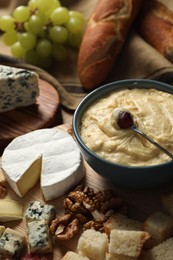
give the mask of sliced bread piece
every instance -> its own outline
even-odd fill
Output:
[[[125,230],[141,231],[142,229],[142,225],[143,223],[139,221],[129,218],[125,215],[121,213],[113,213],[115,214],[111,215],[109,219],[104,223],[104,227],[105,231],[109,236],[112,229]]]
[[[142,254],[142,257],[141,255],[140,260],[172,260],[173,258],[173,238],[170,238],[168,239],[156,246]]]
[[[91,260],[97,260],[97,259],[101,260],[105,260],[106,253],[108,250],[108,238],[106,234],[92,229],[89,229],[84,231],[79,239],[77,248],[80,255],[86,256]]]
[[[147,240],[149,241],[146,241],[145,246],[146,248],[150,248],[159,244],[165,240],[173,235],[173,218],[164,213],[160,211],[157,211],[149,216],[144,222],[143,226],[143,230],[149,233],[150,235],[150,239]]]
[[[149,234],[147,232],[143,231],[138,231],[120,230],[111,230],[110,234],[109,253],[114,254],[129,256],[134,257],[138,257],[141,253],[141,251],[143,247],[144,242],[149,238]]]
[[[90,259],[84,256],[82,256],[77,253],[72,251],[68,251],[61,260],[88,260]]]
[[[137,260],[137,257],[132,257],[123,255],[119,255],[115,254],[117,255],[108,253],[107,252],[105,260]]]
[[[168,194],[163,194],[161,197],[161,203],[164,211],[170,215],[173,216],[173,193],[166,193]]]

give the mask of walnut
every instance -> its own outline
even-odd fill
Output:
[[[53,220],[50,226],[50,233],[54,235],[55,235],[58,240],[68,240],[70,239],[79,232],[80,228],[80,223],[78,219],[73,217],[73,215],[69,214],[65,214],[64,216],[57,218]]]
[[[7,193],[6,182],[5,180],[1,180],[0,183],[0,198],[1,198],[5,196],[6,196]]]
[[[107,220],[113,212],[115,210],[119,210],[124,204],[121,198],[111,190],[109,190],[94,192],[94,189],[91,188],[87,186],[80,185],[73,191],[69,193],[67,197],[64,201],[64,207],[66,211],[66,213],[75,214],[77,218],[77,214],[81,216],[82,214],[83,216],[82,223],[85,223],[90,220],[94,220],[98,222],[103,222]],[[79,219],[81,222],[80,218]]]
[[[121,198],[111,190],[100,191],[96,192],[91,188],[87,186],[79,185],[72,191],[68,194],[63,203],[65,211],[65,215],[52,221],[50,228],[50,232],[56,236],[58,240],[66,240],[71,238],[79,232],[80,227],[84,226],[83,227],[84,230],[89,228],[93,228],[102,232],[104,232],[104,226],[103,224],[114,212],[116,210],[120,211],[124,204]]]
[[[98,223],[93,220],[92,220],[90,221],[89,221],[83,225],[83,231],[87,229],[95,229],[97,231],[103,232],[104,230],[104,228],[103,223]]]

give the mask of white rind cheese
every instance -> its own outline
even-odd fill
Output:
[[[39,95],[38,78],[38,74],[34,72],[24,69],[16,68],[8,66],[0,65],[0,112],[4,112],[7,111],[12,110],[18,107],[23,107],[31,105],[35,103],[36,103],[36,99]]]
[[[45,201],[59,197],[68,191],[82,179],[85,173],[84,171],[83,160],[79,149],[72,136],[62,129],[56,128],[51,129],[46,129],[36,130],[16,138],[6,147],[2,156],[2,170],[6,179],[14,191],[22,198],[28,191],[31,188],[36,184],[39,176],[41,176],[40,180],[41,188]]]

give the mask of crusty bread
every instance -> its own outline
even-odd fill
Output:
[[[129,218],[125,215],[121,213],[115,213],[110,216],[110,217],[104,224],[104,228],[106,233],[109,235],[112,229],[125,230],[131,230],[138,231],[142,230],[142,227],[143,223],[139,221],[132,219]]]
[[[159,244],[165,240],[173,235],[173,218],[160,211],[157,211],[149,216],[144,222],[143,225],[143,230],[149,233],[150,235],[150,239],[147,240],[145,244],[145,247],[150,248]]]
[[[141,8],[139,16],[136,20],[136,27],[137,31],[142,38],[156,49],[169,60],[173,63],[173,13],[167,6],[160,2],[155,0],[145,0]]]
[[[74,252],[70,251],[68,251],[64,256],[62,259],[63,260],[88,260],[90,259],[84,256],[82,256]]]
[[[97,4],[87,24],[79,51],[78,60],[78,74],[83,87],[88,90],[94,89],[104,82],[106,79],[121,50],[133,21],[137,14],[139,10],[142,0],[98,0]]]
[[[141,255],[140,260],[172,260],[173,258],[173,238],[169,238],[162,243],[145,252],[145,254],[143,251],[142,257]]]
[[[149,238],[149,234],[147,232],[141,231],[137,231],[115,230],[111,230],[110,237],[109,249],[109,253],[114,254],[124,255],[134,257],[138,257],[141,253],[143,246],[144,242]]]
[[[77,248],[78,248],[79,255],[80,254],[84,256],[86,256],[91,260],[97,260],[97,259],[101,260],[105,260],[105,256],[107,251],[108,251],[108,238],[106,234],[105,233],[101,233],[92,229],[87,229],[89,230],[84,231],[79,239]]]
[[[173,193],[166,193],[168,194],[163,194],[161,197],[161,203],[163,210],[171,216],[173,217]]]
[[[132,257],[123,255],[118,255],[107,253],[106,256],[105,260],[137,260],[137,258],[136,257]]]

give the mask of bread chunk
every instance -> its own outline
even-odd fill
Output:
[[[140,259],[141,260],[172,260],[173,258],[173,238],[170,238],[168,239],[156,246],[149,250],[144,253]]]
[[[92,229],[87,229],[89,230],[84,231],[79,239],[77,249],[78,247],[79,254],[86,256],[91,260],[105,260],[105,256],[107,251],[108,251],[108,238],[106,234]]]
[[[173,216],[173,193],[168,193],[170,194],[165,194],[161,196],[161,203],[164,211],[170,215],[171,216]]]
[[[172,236],[173,232],[173,218],[160,211],[157,211],[149,216],[144,222],[143,226],[143,230],[149,233],[150,235],[150,239],[146,242],[145,247],[150,248],[159,244],[165,240],[166,239]]]
[[[123,255],[119,255],[115,254],[117,255],[108,253],[107,252],[105,260],[137,260],[137,257],[132,257]]]
[[[105,231],[109,236],[112,229],[125,230],[141,231],[142,229],[142,222],[128,218],[127,216],[121,213],[116,213],[112,215],[111,215],[109,219],[104,223],[104,225]]]
[[[89,260],[89,258],[84,256],[79,255],[79,254],[72,251],[68,251],[61,260]]]
[[[149,238],[149,234],[148,233],[143,231],[115,230],[111,230],[110,234],[109,253],[114,254],[129,256],[134,257],[138,257],[141,253],[142,248],[145,241]]]

